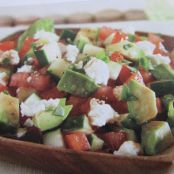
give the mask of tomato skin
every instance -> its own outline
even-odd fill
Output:
[[[111,34],[114,32],[114,29],[107,27],[106,28],[105,26],[101,28],[99,32],[99,39],[103,41]]]
[[[38,39],[35,39],[31,37],[27,37],[24,42],[23,46],[19,51],[19,55],[22,59],[24,57],[29,50],[31,46],[31,44],[37,40]]]
[[[120,114],[128,113],[128,106],[126,101],[119,101],[117,100],[113,102],[112,101],[111,105],[113,108],[115,110]]]
[[[27,78],[31,75],[28,73],[22,72],[18,72],[14,74],[11,76],[10,86],[13,87],[30,87],[30,85],[27,81]]]
[[[31,73],[33,74],[22,72],[18,72],[14,74],[13,74],[11,78],[10,85],[10,86],[15,87],[30,87],[36,89],[38,91],[43,91],[49,88],[50,84],[51,84],[51,80],[49,76],[47,75],[42,75],[38,73]]]
[[[127,138],[127,133],[122,131],[119,131],[115,132],[108,132],[101,135],[101,137],[104,141],[108,147],[109,148],[111,148],[113,150],[118,150],[122,143],[127,140],[128,136]]]
[[[15,48],[15,42],[13,41],[3,41],[5,42],[1,42],[0,45],[0,49],[1,51],[5,51],[10,50]]]
[[[43,91],[47,90],[50,86],[51,82],[51,79],[49,75],[42,75],[38,73],[34,73],[32,74],[31,75],[31,79],[29,83],[31,87],[32,87],[38,91]]]
[[[8,90],[8,87],[1,84],[0,85],[0,92],[7,90]]]
[[[156,102],[157,108],[159,114],[163,112],[164,110],[164,108],[162,102],[160,98],[156,98]]]
[[[128,67],[127,65],[123,65],[119,75],[118,78],[118,79],[122,84],[126,82],[131,76],[132,75],[131,71]]]
[[[57,87],[54,87],[52,88],[41,93],[40,92],[40,96],[44,99],[48,99],[46,100],[51,99],[62,98],[68,95],[66,94],[68,93],[63,92],[58,90]]]
[[[111,61],[118,62],[123,60],[124,58],[124,57],[121,53],[115,52],[111,54],[110,59]]]
[[[114,37],[112,41],[112,44],[120,42],[122,39],[125,39],[125,34],[122,33],[118,31],[116,31]]]
[[[145,83],[146,84],[153,82],[155,80],[151,73],[147,71],[142,68],[140,69],[139,70],[143,78],[143,80]]]
[[[103,100],[110,103],[111,102],[116,100],[116,99],[113,92],[113,88],[108,86],[101,86],[94,94],[94,98],[96,98],[102,100]]]
[[[90,145],[86,136],[84,133],[76,132],[78,133],[69,134],[64,136],[65,141],[68,147],[68,148],[78,151],[86,151],[90,149]]]

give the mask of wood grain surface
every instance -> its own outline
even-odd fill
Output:
[[[0,156],[5,158],[5,160],[15,160],[16,162],[29,167],[38,168],[47,171],[55,173],[66,174],[122,174],[126,173],[131,174],[157,174],[172,173],[173,169],[174,151],[174,147],[172,147],[165,152],[157,156],[149,156],[127,157],[115,156],[111,154],[98,153],[94,152],[76,152],[72,150],[68,149],[63,149],[50,147],[50,146],[21,141],[0,137]],[[168,50],[170,50],[174,44],[174,37],[162,36],[165,41],[165,45]],[[5,40],[16,40],[22,32],[22,30],[4,39]],[[55,32],[60,33],[60,29]],[[148,34],[146,33],[140,33],[143,34]]]

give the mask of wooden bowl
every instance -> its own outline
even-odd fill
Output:
[[[18,163],[19,162],[27,166],[38,168],[52,172],[63,174],[122,174],[126,173],[133,174],[152,174],[150,173],[157,174],[172,173],[174,156],[174,147],[171,147],[161,154],[156,156],[141,156],[133,157],[115,156],[111,154],[102,153],[96,152],[81,152],[83,151],[76,152],[72,150],[68,149],[64,149],[51,147],[47,145],[38,144],[34,143],[20,141],[2,137],[0,137],[0,155],[5,157],[7,159],[14,160]],[[167,36],[161,35],[164,40],[164,44],[170,52],[174,44],[174,37]],[[8,40],[12,40],[17,41],[18,36],[24,31],[20,31],[3,39],[3,41]],[[62,30],[55,30],[59,34]],[[146,35],[148,33],[137,32]]]

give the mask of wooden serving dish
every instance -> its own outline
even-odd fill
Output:
[[[168,149],[160,155],[154,156],[147,156],[127,157],[115,156],[111,154],[100,153],[98,152],[76,152],[72,150],[66,149],[56,148],[45,145],[26,142],[0,137],[0,156],[4,156],[6,158],[17,162],[27,166],[38,168],[51,172],[63,174],[122,174],[126,173],[133,174],[156,174],[173,173],[174,171],[173,167],[174,155],[174,146]],[[174,37],[166,36],[162,35],[164,42],[165,47],[170,51],[174,45]],[[19,36],[23,31],[19,31],[2,40],[12,40],[16,41]],[[137,32],[141,34],[146,35],[148,33]],[[61,30],[56,30],[57,34],[61,32]]]

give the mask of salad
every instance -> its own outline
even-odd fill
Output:
[[[133,156],[142,155],[156,155],[166,149],[174,143],[174,64],[172,52],[167,51],[163,44],[163,40],[158,35],[150,34],[143,36],[137,34],[111,28],[107,27],[95,28],[84,28],[77,31],[66,29],[57,35],[54,29],[54,22],[49,19],[41,19],[32,24],[26,31],[21,34],[17,41],[5,41],[0,43],[0,135],[6,137],[50,145],[55,147],[72,149],[78,151],[94,151],[119,155]]]

